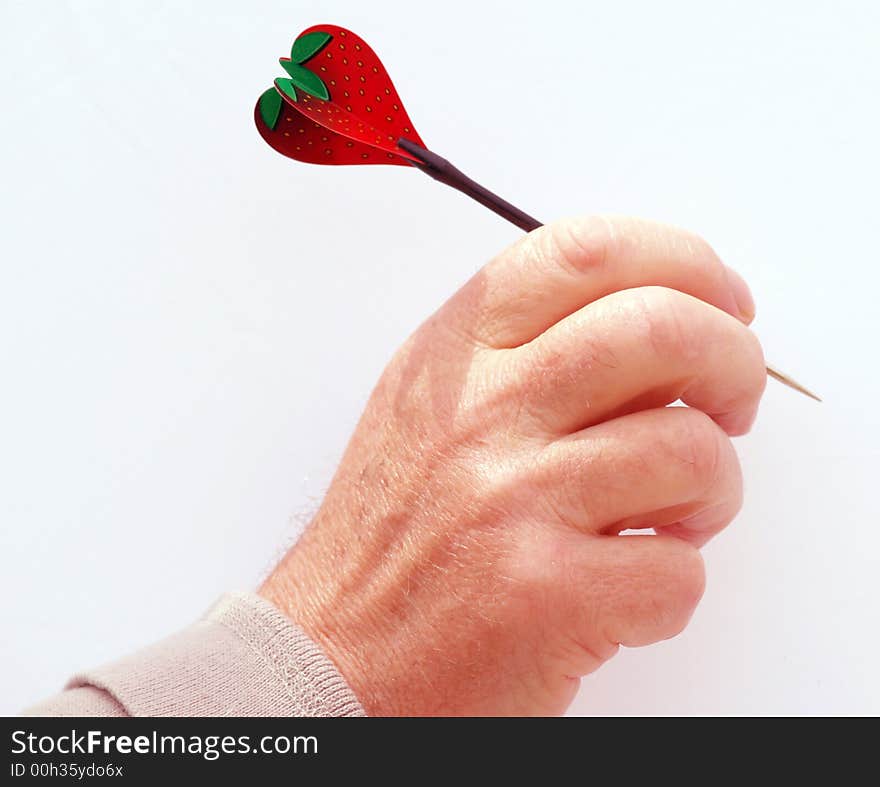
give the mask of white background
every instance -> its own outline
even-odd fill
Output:
[[[10,713],[58,689],[71,672],[121,655],[189,622],[225,589],[253,587],[314,509],[373,383],[398,342],[519,231],[452,191],[407,168],[322,168],[295,164],[267,148],[252,126],[252,108],[298,31],[315,22],[335,22],[356,30],[377,47],[427,144],[539,219],[597,211],[638,214],[680,224],[702,233],[752,284],[760,312],[755,326],[771,360],[823,394],[821,406],[770,382],[756,430],[738,443],[746,476],[747,504],[734,526],[706,549],[709,589],[687,633],[672,642],[622,655],[586,681],[572,713],[779,713],[880,712],[880,614],[878,290],[880,6],[871,2],[406,2],[4,2],[0,14],[0,78],[2,86],[0,281],[0,584],[0,712]]]

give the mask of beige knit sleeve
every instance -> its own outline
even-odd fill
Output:
[[[62,693],[24,711],[27,716],[363,716],[365,712],[339,672],[314,642],[271,604],[255,594],[236,593],[222,597],[199,622],[157,643],[113,663],[75,675]]]

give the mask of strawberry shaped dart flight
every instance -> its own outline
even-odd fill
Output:
[[[335,165],[348,164],[409,164],[414,158],[396,145],[402,136],[423,147],[422,142],[406,112],[390,78],[372,49],[352,32],[334,25],[319,25],[304,31],[293,44],[289,58],[280,58],[280,63],[289,76],[275,80],[275,85],[260,96],[255,113],[257,128],[265,140],[282,154],[304,162]]]
[[[269,145],[285,156],[308,163],[339,165],[348,164],[387,164],[417,167],[436,179],[462,191],[527,231],[537,228],[540,223],[467,177],[448,162],[425,148],[386,70],[370,46],[353,32],[334,25],[316,25],[304,31],[293,43],[289,57],[278,60],[289,76],[276,79],[274,85],[260,96],[254,113],[257,129]]]
[[[469,196],[527,232],[540,227],[541,223],[466,176],[446,160],[426,148],[408,115],[386,70],[370,46],[356,34],[339,26],[323,24],[308,28],[295,39],[288,57],[282,57],[279,61],[287,76],[275,79],[274,85],[260,95],[254,113],[255,123],[260,134],[270,146],[283,155],[307,163],[336,165],[385,164],[414,167]],[[768,375],[818,401],[817,396],[787,376],[768,366]]]

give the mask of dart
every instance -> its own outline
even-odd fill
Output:
[[[468,177],[443,157],[428,149],[415,129],[387,72],[371,47],[356,34],[339,26],[323,24],[308,28],[295,39],[288,57],[279,58],[279,63],[288,76],[278,78],[258,99],[254,112],[255,123],[261,136],[273,149],[290,158],[306,163],[330,165],[384,164],[412,167],[461,192],[527,233],[539,227],[542,223]],[[774,367],[767,366],[768,376],[817,401],[822,401],[817,395]]]

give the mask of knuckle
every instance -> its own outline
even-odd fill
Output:
[[[542,236],[545,245],[543,251],[545,256],[551,258],[568,272],[577,276],[604,267],[609,259],[617,257],[626,236],[619,232],[615,221],[610,217],[598,215],[560,221],[550,225]]]
[[[536,458],[532,460],[533,467],[530,472],[532,503],[548,521],[559,523],[573,532],[590,532],[599,528],[589,495],[589,484],[584,481],[591,471],[591,460],[578,450],[560,450],[551,443],[539,450]]]
[[[704,593],[706,584],[704,561],[700,552],[694,546],[680,551],[677,568],[677,581],[675,585],[670,621],[670,636],[676,636],[685,628]]]
[[[551,348],[547,348],[541,352],[517,352],[512,358],[501,386],[504,392],[505,405],[510,417],[511,427],[516,430],[528,432],[530,426],[541,431],[551,430],[550,418],[543,403],[543,392],[548,384],[548,378],[560,361],[559,353]]]
[[[677,636],[685,629],[705,590],[705,571],[702,556],[697,548],[671,537],[660,537],[666,541],[651,575],[650,592],[646,592],[645,577],[640,576],[638,587],[641,593],[631,593],[629,603],[618,608],[618,616],[626,622],[627,638],[620,642],[625,645],[640,646]]]
[[[755,333],[743,325],[748,363],[748,382],[749,390],[757,399],[762,394],[767,382],[766,362],[761,344]]]
[[[762,396],[767,383],[766,363],[760,342],[752,331],[744,325],[736,324],[739,339],[738,343],[735,370],[728,376],[727,395],[718,400],[718,409],[721,414],[752,409]]]
[[[547,404],[547,392],[562,385],[567,385],[566,380],[576,375],[561,343],[553,342],[542,342],[517,352],[506,379],[505,390],[512,409],[513,427],[529,434],[536,429],[540,432],[553,432],[553,414]]]
[[[700,490],[709,490],[717,486],[730,463],[727,458],[731,448],[729,440],[724,432],[707,414],[693,408],[679,408],[682,412],[680,419],[680,432],[675,439],[675,445],[670,448],[677,460],[685,465]]]
[[[683,248],[677,255],[690,270],[689,275],[702,278],[714,284],[720,290],[727,290],[729,286],[724,264],[720,256],[712,245],[702,235],[681,229],[681,238],[680,243]]]
[[[720,270],[721,266],[721,259],[712,245],[700,234],[686,230],[680,230],[682,237],[687,248],[690,251],[693,258]]]
[[[509,409],[516,407],[516,402],[520,396],[518,376],[506,357],[507,351],[495,351],[481,357],[468,368],[465,375],[467,379],[464,383],[457,400],[455,422],[477,435],[484,437],[503,427],[508,418]]]
[[[692,327],[694,323],[693,306],[693,299],[675,290],[661,287],[646,287],[638,289],[639,297],[632,300],[633,317],[634,323],[639,327],[652,350],[661,358],[677,357],[687,361],[695,359],[699,352],[699,341],[697,333]]]
[[[580,391],[586,378],[598,370],[619,368],[620,362],[613,343],[613,338],[586,330],[581,320],[571,319],[555,327],[551,336],[541,337],[530,345],[515,349],[506,387],[516,405],[516,423],[529,432],[531,424],[543,432],[555,433],[554,424],[568,407],[573,414],[585,403],[577,396],[565,396],[564,393]]]
[[[674,637],[681,633],[686,627],[705,590],[705,569],[703,559],[698,549],[680,542],[676,547],[674,555],[668,555],[664,582],[658,582],[657,591],[648,601],[648,609],[644,611],[643,620],[653,632],[651,639],[666,639]]]

